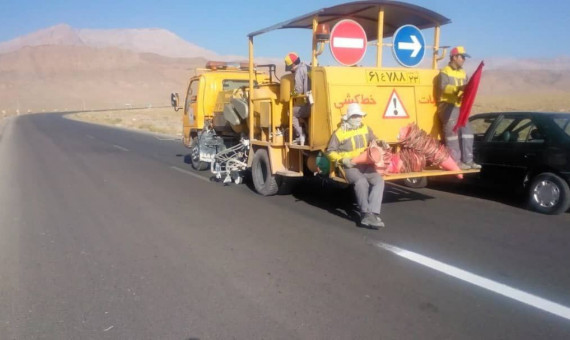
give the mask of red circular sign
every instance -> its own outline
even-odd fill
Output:
[[[361,61],[365,54],[367,47],[367,39],[366,34],[362,26],[355,21],[349,19],[345,19],[338,22],[332,29],[330,37],[330,47],[331,53],[336,61],[345,66],[351,66],[356,64]]]

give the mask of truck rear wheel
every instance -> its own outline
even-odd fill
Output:
[[[261,148],[256,151],[253,158],[252,163],[252,180],[255,188],[258,193],[264,196],[269,196],[277,194],[279,187],[277,181],[276,176],[271,173],[271,168],[268,154],[266,149]]]
[[[424,188],[426,187],[428,182],[427,177],[418,177],[414,178],[408,178],[404,179],[403,184],[408,187],[413,188]]]
[[[198,139],[199,138],[195,137],[192,140],[190,149],[191,151],[191,155],[190,155],[192,167],[196,170],[201,171],[208,169],[209,165],[209,163],[201,161],[200,160],[200,152]]]

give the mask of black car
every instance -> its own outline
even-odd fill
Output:
[[[474,155],[475,161],[483,166],[480,175],[482,179],[490,180],[498,185],[511,185],[528,195],[528,203],[530,208],[539,212],[547,214],[558,214],[567,211],[570,205],[570,113],[508,112],[510,113],[490,113],[478,114],[470,117],[470,123],[474,131]]]

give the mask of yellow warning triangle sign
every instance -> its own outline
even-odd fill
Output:
[[[392,93],[389,98],[389,100],[384,113],[383,118],[392,119],[392,118],[396,119],[401,118],[410,118],[402,102],[395,89],[394,89]]]

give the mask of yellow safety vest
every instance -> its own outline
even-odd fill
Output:
[[[458,107],[461,105],[461,97],[462,91],[459,91],[458,87],[466,84],[467,80],[467,76],[465,72],[462,68],[456,70],[448,65],[441,70],[439,82],[440,82],[440,89],[441,91],[440,102],[444,102],[446,103],[453,104]]]
[[[351,159],[365,151],[368,146],[368,140],[369,129],[367,125],[362,125],[360,128],[347,130],[341,128],[337,129],[334,133],[339,143],[338,150],[332,151],[327,154],[333,164],[337,164],[344,158],[349,158]]]

